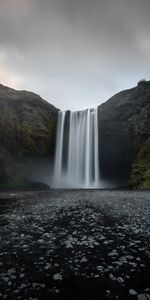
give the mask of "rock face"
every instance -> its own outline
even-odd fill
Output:
[[[138,188],[150,188],[150,81],[140,81],[136,87],[131,89],[120,92],[98,107],[99,119],[99,140],[101,176],[106,179],[114,180],[118,185],[122,185]],[[16,91],[10,88],[0,85],[0,178],[0,188],[23,186],[30,185],[29,180],[34,169],[38,172],[34,165],[40,167],[40,173],[47,165],[48,167],[48,175],[52,166],[48,166],[50,159],[53,162],[55,144],[57,117],[58,109],[48,103],[39,96],[33,93],[24,91]]]
[[[32,158],[36,159],[48,157],[52,159],[54,153],[55,139],[57,116],[58,110],[53,106],[48,103],[39,96],[33,93],[25,91],[17,91],[7,87],[0,85],[0,161],[0,183],[1,187],[13,187],[28,184],[29,171],[26,167],[26,160],[32,161]]]
[[[101,174],[104,178],[113,178],[118,182],[124,182],[127,186],[129,182],[130,187],[145,188],[150,188],[150,81],[142,81],[134,88],[123,91],[110,98],[107,102],[99,106],[99,129]]]

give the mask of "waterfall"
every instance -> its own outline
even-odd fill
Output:
[[[57,186],[61,185],[61,178],[63,175],[62,169],[63,157],[63,143],[64,129],[65,115],[65,111],[59,111],[58,113],[57,130],[56,146],[55,161],[55,166],[54,173],[55,179],[57,182]]]
[[[62,188],[97,188],[100,186],[99,155],[98,127],[98,109],[89,109],[82,111],[71,112],[68,114],[64,111],[59,111],[58,115],[57,128],[57,135],[55,157],[54,170],[54,174],[53,187]],[[63,138],[67,135],[67,141]],[[66,155],[68,157],[65,159]]]

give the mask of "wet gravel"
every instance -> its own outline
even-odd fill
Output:
[[[60,190],[52,190],[45,192],[28,192],[0,193],[0,299],[20,300],[55,299],[127,299],[150,300],[150,191],[125,191],[71,190],[66,191]]]

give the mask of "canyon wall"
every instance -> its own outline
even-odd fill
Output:
[[[120,92],[98,107],[99,127],[99,150],[101,177],[116,182],[118,186],[122,185],[134,188],[150,188],[150,81],[139,81],[137,86],[131,89]],[[44,166],[48,166],[48,162],[50,162],[50,167],[48,167],[48,172],[52,171],[56,137],[56,130],[58,109],[53,106],[34,93],[23,91],[19,91],[0,85],[0,188],[7,188],[25,186],[30,185],[33,169],[35,165],[45,172]],[[66,135],[68,134],[66,129]]]

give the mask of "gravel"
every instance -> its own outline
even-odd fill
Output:
[[[80,299],[123,299],[137,299],[141,300],[150,299],[150,191],[82,190],[53,190],[46,192],[21,192],[0,194],[0,298],[13,300],[20,299]]]

